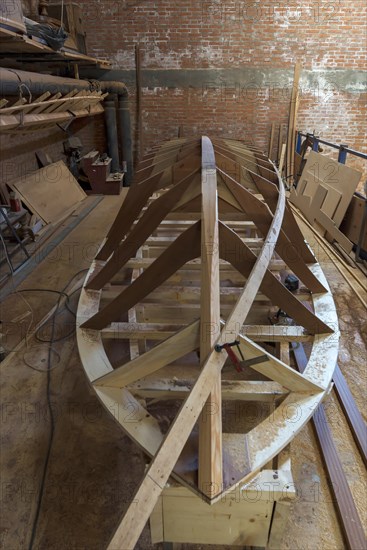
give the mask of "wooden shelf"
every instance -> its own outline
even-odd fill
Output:
[[[81,66],[97,66],[103,69],[107,69],[111,68],[111,64],[108,60],[94,58],[65,48],[55,51],[35,38],[20,34],[4,28],[0,28],[0,45],[1,51],[0,55],[2,66],[7,59],[13,65],[17,58],[23,63],[28,61],[31,63],[39,62],[48,63],[60,63],[64,62],[77,64]]]

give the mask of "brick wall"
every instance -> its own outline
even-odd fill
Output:
[[[135,145],[137,140],[136,120],[135,47],[139,43],[142,60],[142,147],[146,151],[157,142],[177,136],[180,126],[185,136],[205,134],[244,139],[266,150],[272,121],[277,127],[287,122],[294,64],[300,60],[303,65],[298,126],[302,131],[314,131],[327,140],[348,144],[358,150],[367,150],[366,123],[366,85],[362,70],[366,66],[365,33],[367,7],[365,2],[352,0],[329,2],[324,1],[286,2],[243,0],[182,0],[178,3],[171,0],[104,0],[96,1],[78,0],[83,9],[89,54],[112,59],[113,71],[95,75],[88,69],[83,76],[97,76],[111,80],[120,79],[128,84]],[[0,176],[3,180],[37,168],[34,152],[42,147],[55,161],[63,157],[63,141],[68,136],[59,129],[23,136],[1,136]],[[74,122],[70,129],[71,133],[80,137],[87,151],[93,148],[106,150],[103,116]],[[366,163],[348,156],[348,164],[366,173]],[[272,156],[277,155],[277,138]]]
[[[158,141],[176,136],[181,125],[185,135],[206,133],[247,139],[264,148],[268,142],[271,122],[286,124],[294,63],[301,60],[304,68],[300,85],[301,100],[297,127],[305,131],[314,130],[325,139],[349,144],[357,149],[366,149],[365,119],[366,113],[366,88],[361,71],[366,67],[365,36],[367,6],[365,2],[352,0],[288,2],[241,0],[179,0],[133,1],[102,0],[95,2],[80,0],[87,29],[87,41],[90,54],[111,59],[114,67],[114,76],[125,80],[129,87],[133,118],[135,114],[135,46],[139,43],[142,54],[143,83],[142,108],[145,150]],[[361,161],[350,159],[348,163],[361,169],[365,166]]]

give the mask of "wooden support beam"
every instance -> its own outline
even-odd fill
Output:
[[[131,339],[164,340],[185,327],[185,325],[179,324],[149,323],[112,323],[110,326],[102,330],[101,334],[103,338],[114,339]],[[303,327],[294,325],[290,326],[286,325],[242,325],[241,333],[256,342],[309,342],[313,340],[313,336],[308,333]]]
[[[310,394],[324,391],[326,388],[319,386],[304,376],[293,369],[285,363],[277,359],[263,348],[245,336],[239,335],[240,347],[246,360],[264,356],[264,362],[251,365],[252,369],[264,375],[271,380],[277,382],[290,391],[298,392],[307,392]]]
[[[121,388],[154,372],[166,365],[199,348],[200,344],[199,333],[199,320],[195,322],[176,333],[162,343],[158,344],[150,350],[124,365],[116,368],[111,372],[96,380],[94,384],[101,387],[105,386]]]
[[[201,182],[202,205],[201,226],[201,294],[200,307],[201,311],[200,334],[200,361],[203,366],[212,352],[220,331],[220,302],[219,257],[218,206],[216,168],[212,144],[208,138],[202,137],[202,159]],[[219,373],[199,419],[199,452],[198,485],[200,490],[210,498],[215,497],[221,490],[223,481],[222,464],[222,417],[221,394],[221,374]]]
[[[251,401],[272,402],[275,400],[286,396],[289,392],[276,382],[256,381],[235,381],[222,379],[221,388],[221,398],[225,401]],[[152,380],[150,375],[149,379],[140,380],[129,385],[128,389],[137,396],[145,399],[148,398],[159,400],[176,399],[186,399],[195,382],[195,379],[187,379],[179,381],[160,377]]]

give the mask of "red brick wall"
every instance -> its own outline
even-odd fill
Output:
[[[186,136],[205,134],[241,138],[267,149],[271,123],[287,123],[293,66],[296,61],[301,61],[304,69],[300,87],[299,129],[306,131],[314,131],[327,140],[348,144],[358,150],[366,150],[366,94],[360,84],[360,70],[366,66],[365,33],[367,7],[365,2],[352,0],[329,2],[324,1],[286,2],[243,0],[181,0],[177,2],[170,0],[101,0],[97,2],[78,0],[83,9],[89,54],[112,59],[114,71],[126,71],[133,124],[136,118],[135,83],[135,46],[139,43],[142,54],[143,83],[142,98],[143,146],[146,151],[157,142],[177,136],[180,126]],[[35,134],[1,138],[0,175],[3,179],[37,168],[34,152],[41,147],[55,159],[64,158],[62,143],[67,136],[59,129]],[[95,119],[76,121],[70,128],[72,133],[81,137],[86,151],[95,148],[105,150],[104,125],[102,116]],[[165,70],[171,75],[182,74],[177,86],[165,81]],[[366,163],[348,156],[348,164],[364,171]],[[151,85],[146,76],[146,70],[157,77],[157,84]],[[252,71],[246,81],[240,72],[247,69]],[[217,72],[224,70],[220,84]]]
[[[329,2],[323,0],[302,2],[291,0],[284,2],[244,0],[181,0],[131,1],[102,0],[98,3],[81,0],[87,30],[87,41],[90,54],[111,59],[116,70],[131,70],[135,68],[134,48],[139,43],[142,51],[142,68],[154,70],[161,79],[160,85],[153,87],[144,86],[142,104],[145,149],[160,140],[176,136],[179,126],[183,125],[185,134],[210,133],[248,139],[265,148],[268,141],[271,122],[278,124],[287,122],[290,88],[290,76],[296,61],[301,61],[306,71],[313,71],[317,82],[310,86],[309,77],[300,81],[301,100],[297,127],[305,131],[314,130],[325,139],[346,143],[359,150],[366,146],[365,132],[366,96],[354,81],[358,71],[366,67],[365,38],[367,4],[362,1],[349,0]],[[260,75],[263,70],[270,71],[256,95],[244,91],[241,84],[223,82],[222,86],[210,87],[210,71],[217,69],[237,70],[245,67],[256,69]],[[189,77],[186,84],[175,88],[164,87],[163,72],[165,70],[208,69],[208,81],[192,86]],[[288,70],[288,77],[274,89],[272,83],[274,70]],[[130,82],[131,105],[134,116],[134,87]],[[362,161],[352,159],[347,162],[362,169]],[[331,77],[325,81],[324,72]]]

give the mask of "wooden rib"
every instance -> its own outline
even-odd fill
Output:
[[[163,435],[160,429],[158,421],[150,414],[128,390],[117,388],[95,386],[95,391],[107,409],[121,425],[126,433],[147,453],[154,455],[162,441]]]
[[[299,253],[306,263],[315,263],[316,261],[314,256],[306,244],[303,236],[287,203],[283,221],[283,230],[285,230],[287,234],[292,235],[292,241],[299,251]],[[242,168],[247,171],[254,187],[263,195],[271,211],[274,212],[277,202],[278,189],[275,185],[270,183],[268,180],[245,167]],[[229,170],[234,174],[241,174],[241,165],[239,165],[230,159],[225,157],[225,165],[220,159],[220,154],[217,160],[217,165],[225,174],[229,175]]]
[[[95,289],[101,289],[125,264],[137,251],[154,231],[165,216],[189,190],[194,187],[195,182],[190,175],[157,199],[153,201],[123,242],[120,244],[113,255],[102,269],[91,279],[86,288]]]
[[[356,508],[342,464],[335,445],[324,409],[320,404],[313,418],[313,422],[327,471],[328,476],[331,482],[331,487],[334,497],[333,501],[340,520],[342,528],[347,544],[348,550],[354,550],[358,548],[366,548],[367,544],[362,524]],[[308,362],[302,346],[292,347],[299,370],[303,373]]]
[[[324,323],[296,298],[269,270],[267,270],[261,283],[260,288],[263,293],[268,296],[271,301],[286,312],[301,325],[305,327],[311,334],[320,333],[333,333],[332,329]],[[252,267],[257,260],[256,256],[238,236],[224,224],[220,223],[220,256],[231,263],[240,273],[247,277]]]
[[[137,304],[142,299],[162,283],[180,267],[187,261],[200,256],[200,231],[201,223],[197,222],[178,237],[156,260],[149,268],[144,271],[131,285],[129,289],[123,292],[109,304],[84,323],[83,328],[87,328],[96,330],[100,330],[121,316],[121,314]]]
[[[217,180],[214,154],[210,139],[202,137],[202,159],[201,182],[202,204],[201,227],[201,295],[200,306],[201,312],[200,335],[200,361],[203,366],[212,351],[220,331],[220,296],[219,263],[218,205],[217,200]],[[219,373],[199,418],[199,451],[198,484],[200,490],[209,497],[213,497],[221,491],[223,479],[222,466],[222,418],[221,395],[221,377]]]
[[[190,156],[194,153],[196,154],[200,151],[198,142],[185,148],[181,148],[173,153],[156,154],[152,159],[144,162],[140,162],[134,176],[134,185],[138,184],[149,176],[157,172],[160,172],[173,164]]]
[[[152,461],[145,477],[136,494],[135,501],[139,503],[139,512],[137,516],[134,505],[130,506],[111,540],[108,549],[112,550],[116,547],[128,550],[133,550],[143,528],[148,519],[167,480],[203,408],[205,403],[217,380],[226,359],[226,354],[212,351],[208,359],[205,363],[193,388],[183,405],[157,453]],[[285,193],[284,188],[280,188],[279,199],[275,214],[262,250],[250,275],[247,280],[242,294],[228,319],[219,339],[220,344],[232,341],[236,338],[247,315],[258,290],[263,276],[266,272],[280,230],[284,212],[285,202]]]
[[[160,160],[164,160],[170,158],[172,162],[176,162],[181,159],[186,157],[194,151],[199,148],[200,144],[198,140],[196,143],[192,143],[182,146],[171,151],[162,150],[145,156],[139,163],[137,172],[141,170],[150,166],[156,165]]]
[[[154,372],[166,365],[199,348],[200,344],[199,320],[195,322],[176,333],[169,338],[133,360],[117,368],[113,371],[94,381],[95,385],[121,388]]]
[[[104,244],[98,254],[97,259],[102,260],[106,260],[118,245],[122,239],[126,234],[148,200],[151,195],[163,186],[167,184],[169,185],[179,183],[184,179],[193,175],[200,167],[200,162],[198,157],[191,167],[189,171],[181,161],[173,165],[172,168],[152,176],[140,184],[131,186],[127,195],[108,233]]]
[[[289,267],[312,292],[325,292],[325,288],[321,284],[319,280],[314,276],[307,266],[302,257],[284,230],[281,230],[275,249],[275,250],[286,263]],[[228,175],[223,174],[225,183],[236,198],[245,212],[250,216],[263,235],[266,233],[271,222],[272,215],[266,205],[253,196],[250,192],[240,185]]]
[[[220,198],[228,204],[229,204],[233,207],[238,211],[240,212],[244,212],[243,208],[242,207],[234,195],[233,195],[225,184],[222,175],[218,169],[217,173],[218,189],[218,194]]]
[[[216,146],[215,149],[216,154],[224,156],[231,159],[247,169],[248,168],[254,172],[269,180],[270,182],[277,183],[277,176],[275,172],[272,164],[268,161],[264,161],[259,157],[252,153],[251,154],[243,153],[245,154],[240,154],[222,146]]]

